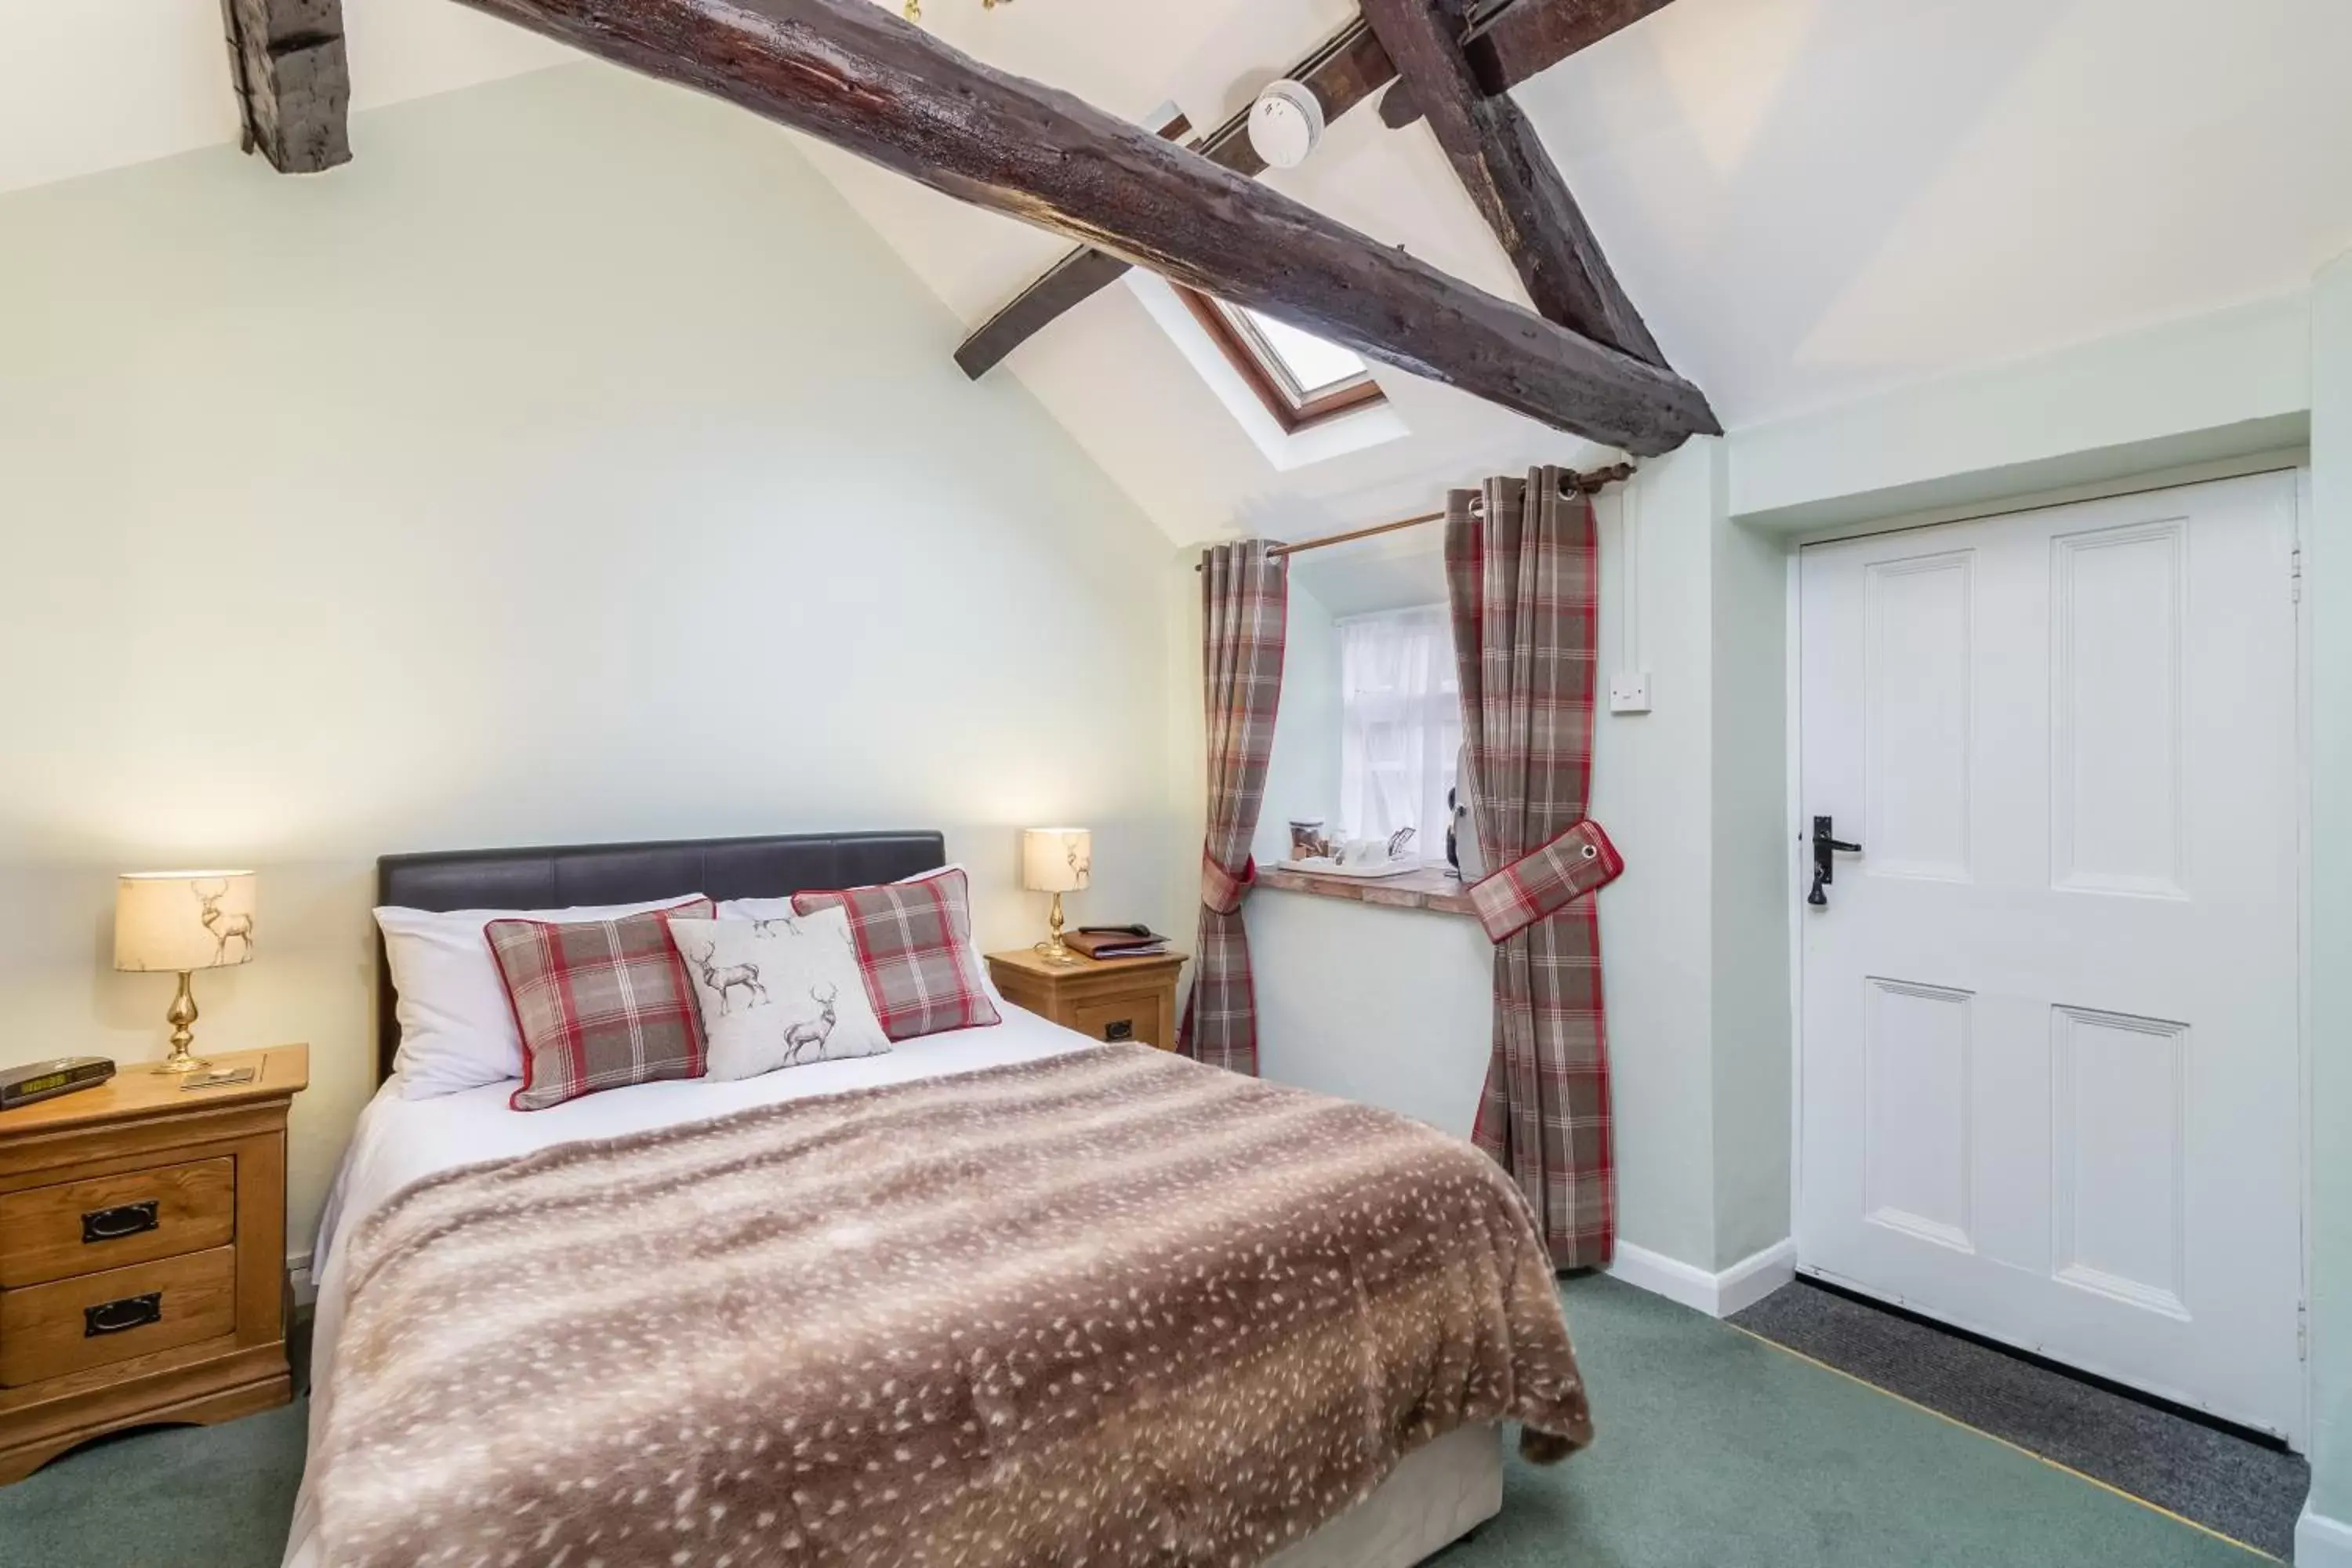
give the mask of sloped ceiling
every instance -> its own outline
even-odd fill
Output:
[[[219,0],[0,0],[0,194],[236,140],[239,130]],[[556,46],[444,0],[343,0],[355,108],[363,109],[457,89],[577,58]]]
[[[1658,14],[1551,69],[1519,92],[1660,343],[1734,428],[1868,395],[1883,388],[2301,288],[2352,234],[2352,5],[2321,0],[1676,0]],[[1442,388],[1381,372],[1412,435],[1370,450],[1280,473],[1259,453],[1128,288],[1111,288],[1045,331],[998,371],[1025,385],[1177,542],[1252,529],[1296,538],[1430,507],[1444,487],[1529,461],[1590,461],[1589,448]],[[235,138],[216,0],[0,0],[0,192]],[[984,12],[978,0],[926,0],[927,26],[970,52],[1141,121],[1171,99],[1200,126],[1215,124],[1354,14],[1350,0],[1022,0]],[[1359,110],[1283,187],[1318,207],[1490,289],[1519,297],[1515,278],[1422,126],[1392,133]],[[1062,242],[808,143],[818,165],[962,321],[976,325],[1062,252]],[[360,106],[440,91],[570,58],[552,46],[441,0],[344,0]]]
[[[1675,0],[1666,9],[1549,70],[1518,91],[1631,293],[1676,367],[1705,388],[1731,428],[1857,399],[1888,387],[2298,289],[2352,237],[2352,10],[2336,0]],[[1530,460],[1583,460],[1578,444],[1410,377],[1381,372],[1414,434],[1391,446],[1279,474],[1261,457],[1127,289],[1111,289],[1021,349],[1006,364],[1180,542],[1246,529],[1296,538],[1428,508],[1444,487]],[[1054,82],[1139,119],[1171,98],[1200,125],[1215,123],[1352,14],[1344,0],[1166,6],[1030,0],[982,16],[974,0],[929,0],[937,27],[993,63]],[[1493,290],[1524,296],[1423,126],[1392,133],[1359,110],[1301,170],[1276,179],[1302,200]],[[820,165],[964,321],[978,323],[1062,251],[1060,243],[820,151]]]

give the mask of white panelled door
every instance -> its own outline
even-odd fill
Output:
[[[1820,815],[1861,853],[1837,853],[1824,906],[1802,910],[1800,1266],[1927,1314],[2299,1442],[2305,1426],[2299,1341],[2302,1203],[2294,480],[2279,473],[1810,547],[1801,554],[1801,804],[1808,835]]]

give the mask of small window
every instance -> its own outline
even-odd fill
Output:
[[[1365,361],[1353,352],[1245,308],[1233,306],[1180,287],[1177,294],[1281,427],[1292,435],[1322,422],[1386,402]]]
[[[1339,623],[1341,647],[1341,793],[1339,816],[1347,838],[1387,837],[1405,827],[1415,831],[1407,857],[1443,864],[1462,734],[1457,679],[1449,615],[1444,606],[1434,605],[1349,618]]]

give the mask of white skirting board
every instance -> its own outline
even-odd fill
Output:
[[[287,1263],[289,1280],[294,1301],[297,1306],[313,1305],[316,1298],[316,1283],[312,1277],[312,1254],[308,1251],[288,1255]]]
[[[1735,1314],[1793,1280],[1796,1249],[1792,1237],[1772,1245],[1719,1272],[1711,1273],[1697,1267],[1620,1241],[1609,1272],[1612,1277],[1719,1319]]]
[[[2296,1526],[2293,1561],[2296,1568],[2352,1568],[2352,1524],[2313,1511],[2307,1502]]]

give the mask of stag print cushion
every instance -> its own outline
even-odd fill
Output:
[[[488,923],[486,934],[508,992],[524,1049],[524,1082],[509,1101],[515,1110],[542,1110],[593,1092],[652,1081],[704,1077],[705,1047],[689,982],[662,911],[603,921],[564,923],[502,919]],[[689,916],[707,917],[715,911],[707,899],[678,907]]]
[[[717,917],[722,921],[768,919],[795,912],[791,896],[769,899],[752,898],[719,901]],[[1009,1005],[975,947],[968,959],[970,968],[977,973],[988,1002],[1001,1014]],[[898,879],[900,884],[917,882],[953,874],[969,877],[967,868],[958,862]]]
[[[814,913],[754,920],[670,919],[670,931],[687,969],[709,1045],[708,1077],[739,1080],[801,1064],[886,1053],[890,1044],[866,993],[845,910],[836,907]]]
[[[803,915],[834,906],[846,909],[866,988],[886,1035],[895,1041],[943,1031],[1003,1022],[986,986],[982,965],[971,942],[968,879],[961,868],[950,868],[887,885],[793,895],[794,908]]]

